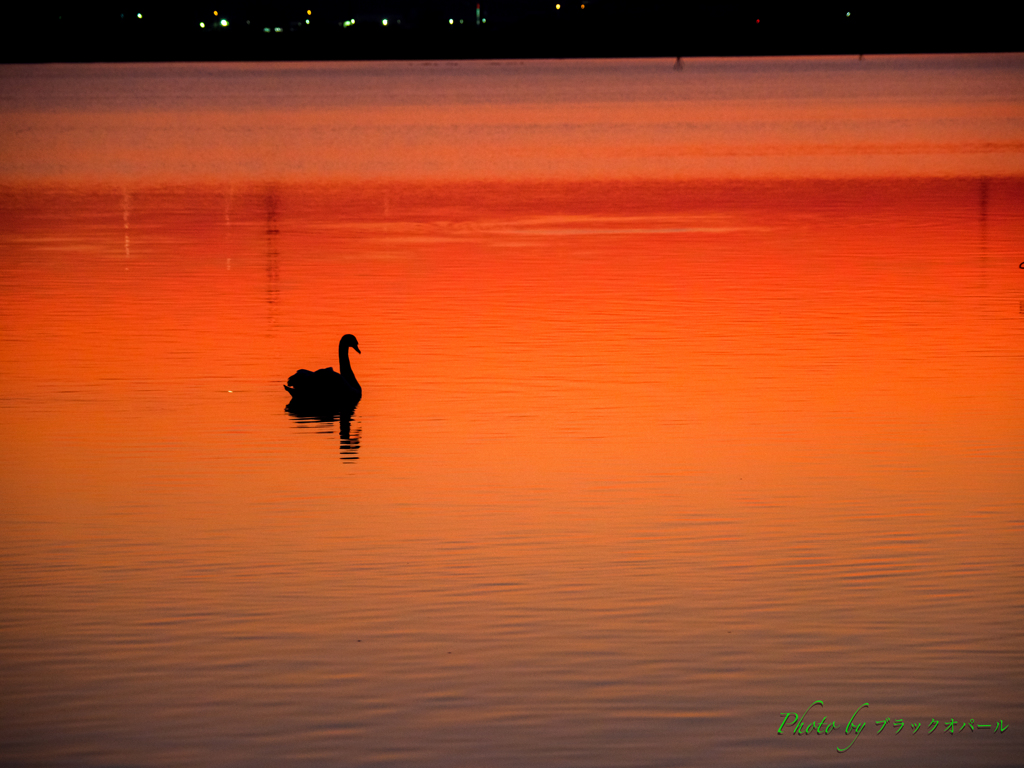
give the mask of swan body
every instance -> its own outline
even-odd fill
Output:
[[[293,396],[289,407],[311,410],[338,409],[346,405],[353,405],[361,399],[362,390],[352,370],[347,352],[350,347],[361,355],[355,335],[345,334],[339,344],[339,372],[335,372],[333,368],[326,368],[313,371],[302,368],[290,377],[284,388]]]

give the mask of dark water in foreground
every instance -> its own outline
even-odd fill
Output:
[[[630,169],[657,155],[652,141],[608,142],[577,178],[558,153],[548,176],[525,115],[556,85],[592,107],[594,133],[607,130],[610,75],[574,88],[547,70],[522,76],[501,152],[517,147],[529,173],[488,179],[474,152],[434,179],[424,149],[414,178],[364,177],[351,168],[294,179],[278,167],[190,174],[177,150],[154,148],[158,161],[101,170],[110,135],[86,152],[91,111],[73,102],[66,72],[49,86],[67,105],[69,139],[53,139],[67,178],[9,126],[33,113],[6,68],[6,147],[0,216],[0,751],[5,765],[811,766],[1012,766],[1022,754],[1024,466],[1024,283],[1020,133],[1013,108],[1015,59],[979,76],[964,95],[933,72],[936,93],[915,97],[923,64],[891,66],[889,101],[918,112],[907,130],[928,138],[950,131],[950,109],[976,105],[956,151],[927,146],[944,173],[909,173],[894,143],[862,167],[851,142],[815,155],[799,136],[774,155],[750,155],[745,175],[615,175],[614,146],[634,146]],[[365,393],[349,422],[289,416],[282,382],[298,367],[337,366],[336,341],[346,331],[360,339],[353,366]],[[800,73],[718,71],[718,86],[755,92],[777,74],[789,111],[814,112],[831,60],[811,60]],[[117,106],[135,138],[181,106],[188,70],[166,78],[167,102]],[[465,105],[487,90],[440,79],[388,103]],[[821,701],[806,719],[838,723],[830,734],[777,735],[783,714]],[[836,129],[856,132],[887,119],[880,100]],[[307,130],[302,106],[275,106],[286,135]],[[227,80],[224,114],[256,107]],[[639,80],[627,115],[654,115]],[[422,112],[415,136],[456,130]],[[311,129],[321,157],[336,157],[330,134]],[[115,93],[85,68],[80,87]],[[847,721],[868,723],[848,751]],[[828,176],[832,159],[859,172]],[[371,146],[359,168],[382,162]],[[351,87],[373,95],[362,72]]]

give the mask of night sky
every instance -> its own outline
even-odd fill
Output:
[[[783,4],[714,4],[703,7],[679,2],[627,2],[620,0],[557,3],[553,0],[485,0],[479,4],[462,0],[355,0],[338,2],[160,3],[144,0],[134,3],[53,3],[40,7],[28,4],[8,17],[1,36],[4,62],[85,61],[317,60],[657,56],[707,56],[1020,51],[1024,11],[976,7],[955,14],[896,8],[888,4],[821,4],[798,10]]]

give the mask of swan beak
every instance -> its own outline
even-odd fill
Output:
[[[359,350],[358,346],[355,345],[354,344],[352,348],[358,353],[361,354],[360,350]]]

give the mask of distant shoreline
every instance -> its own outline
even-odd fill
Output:
[[[947,14],[897,8],[816,9],[735,5],[699,9],[657,0],[640,7],[612,0],[574,3],[497,0],[481,3],[424,1],[412,3],[369,0],[357,6],[338,4],[323,10],[276,2],[239,7],[219,2],[220,11],[184,2],[170,8],[138,7],[137,12],[99,3],[16,9],[0,31],[0,63],[210,61],[340,61],[670,57],[912,54],[917,53],[997,53],[1022,51],[1023,9]]]

